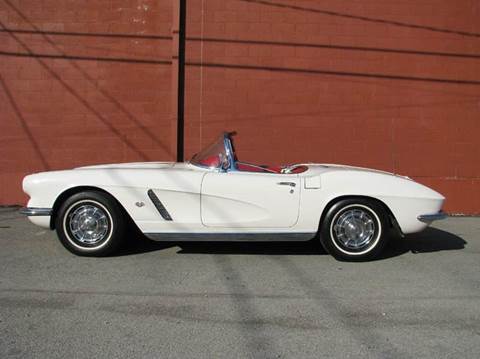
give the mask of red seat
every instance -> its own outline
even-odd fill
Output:
[[[213,156],[206,158],[199,162],[203,165],[209,167],[215,167],[215,168],[219,167],[220,163],[219,157],[217,156]]]
[[[239,171],[258,172],[267,172],[282,173],[282,167],[280,166],[255,165],[250,165],[245,163],[237,163],[237,168]],[[301,165],[296,167],[291,170],[290,174],[296,174],[304,172],[308,170],[308,166],[304,165]]]
[[[251,165],[244,163],[237,163],[237,168],[239,171],[256,172],[270,172],[281,173],[281,167],[277,166]]]

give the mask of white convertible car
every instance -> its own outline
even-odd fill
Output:
[[[116,164],[82,167],[69,170],[44,172],[26,176],[23,181],[23,189],[30,197],[27,207],[21,210],[34,224],[56,230],[62,244],[73,253],[80,255],[106,255],[115,251],[123,242],[128,225],[135,225],[149,238],[162,241],[226,240],[263,241],[304,241],[318,238],[326,250],[338,259],[349,260],[364,260],[376,257],[385,245],[392,228],[406,234],[421,231],[430,223],[445,216],[441,210],[445,198],[440,194],[406,177],[380,171],[341,165],[323,164],[297,164],[280,167],[273,167],[240,162],[235,155],[231,134],[225,133],[212,144],[185,163],[157,162]]]

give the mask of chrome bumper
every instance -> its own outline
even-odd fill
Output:
[[[51,208],[42,208],[28,207],[24,207],[19,210],[20,214],[22,214],[28,216],[51,216],[52,210]]]
[[[443,212],[440,212],[435,214],[431,214],[419,215],[417,218],[418,220],[425,223],[430,223],[437,220],[441,220],[446,218],[447,216],[447,214]]]

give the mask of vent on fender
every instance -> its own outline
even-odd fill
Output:
[[[163,218],[168,221],[172,221],[172,218],[169,213],[152,189],[149,189],[147,193],[150,199],[155,206],[158,211]]]

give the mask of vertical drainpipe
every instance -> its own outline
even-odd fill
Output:
[[[185,87],[185,47],[186,25],[186,0],[172,0],[173,10],[172,33],[172,118],[171,127],[172,129],[171,144],[172,153],[176,153],[176,160],[181,163],[184,159],[184,109]]]

